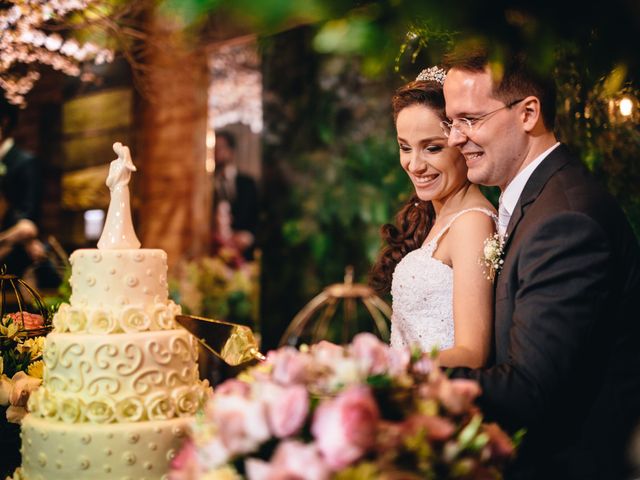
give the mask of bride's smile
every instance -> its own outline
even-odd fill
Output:
[[[401,166],[408,174],[420,199],[426,201],[433,201],[438,204],[443,204],[449,198],[461,189],[468,183],[466,173],[467,169],[464,158],[456,148],[447,147],[447,138],[443,135],[440,125],[440,118],[430,109],[425,106],[417,104],[403,109],[399,112],[396,122]],[[440,205],[434,205],[437,209]]]

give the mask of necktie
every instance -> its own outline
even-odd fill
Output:
[[[498,231],[499,235],[503,237],[505,235],[511,216],[503,203],[501,198],[499,202],[498,217]]]

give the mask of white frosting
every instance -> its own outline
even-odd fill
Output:
[[[167,271],[167,257],[165,251],[158,249],[134,249],[112,250],[82,249],[74,252],[70,258],[72,269],[70,284],[73,292],[70,298],[71,307],[100,309],[118,316],[125,310],[132,307],[144,310],[149,306],[158,303],[166,303],[168,296]],[[84,313],[91,313],[87,309]]]
[[[150,419],[156,420],[193,415],[203,402],[208,383],[199,381],[197,361],[197,341],[184,329],[128,334],[100,335],[52,333],[46,337],[44,351],[45,374],[42,387],[32,394],[28,409],[36,415],[68,423],[90,422],[95,423],[128,422]]]
[[[54,331],[59,332],[102,334],[120,333],[124,332],[131,333],[152,330],[167,330],[176,328],[175,315],[181,314],[181,308],[172,301],[165,300],[151,303],[143,307],[133,306],[112,309],[108,308],[75,307],[65,303],[60,306],[53,319]]]
[[[167,479],[170,461],[175,456],[188,433],[193,418],[179,418],[163,421],[151,421],[132,424],[115,424],[105,425],[83,424],[71,426],[27,414],[22,423],[22,476],[29,480],[113,480],[122,480]]]

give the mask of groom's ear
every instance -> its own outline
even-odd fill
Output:
[[[539,123],[542,121],[540,100],[534,96],[529,96],[524,99],[522,103],[522,111],[521,115],[523,128],[528,133],[534,130]]]

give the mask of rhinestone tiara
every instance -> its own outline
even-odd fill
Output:
[[[446,77],[447,72],[443,69],[437,66],[433,66],[422,70],[418,76],[416,77],[416,81],[433,81],[443,85]]]

